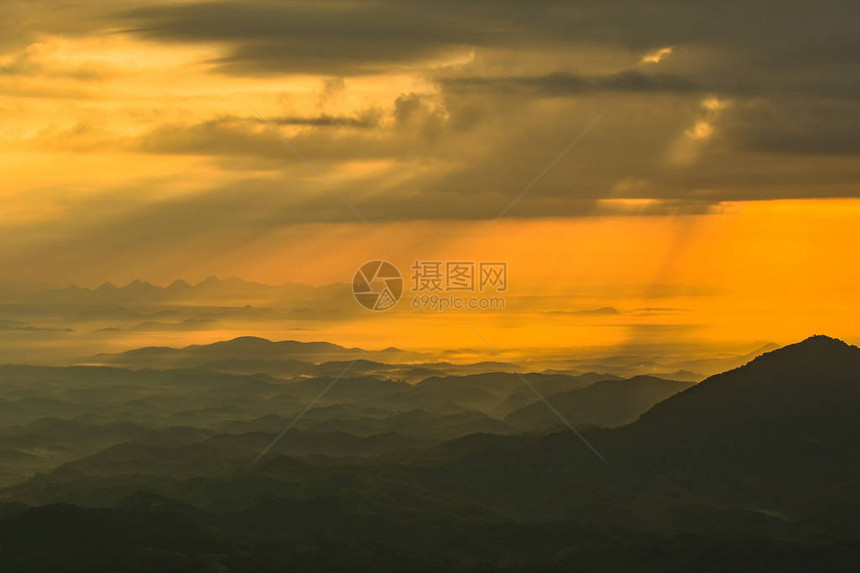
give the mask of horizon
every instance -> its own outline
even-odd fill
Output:
[[[780,324],[766,323],[762,329],[746,329],[741,337],[734,330],[715,336],[702,333],[714,332],[714,325],[704,324],[709,313],[695,310],[692,301],[720,299],[718,295],[679,297],[670,288],[648,300],[630,298],[631,287],[619,286],[615,297],[600,296],[591,289],[580,290],[579,296],[534,295],[513,289],[505,295],[506,308],[500,311],[470,312],[411,312],[409,294],[392,311],[371,314],[353,305],[346,280],[316,285],[288,281],[280,284],[261,283],[234,276],[222,278],[212,275],[198,280],[179,278],[159,284],[136,278],[124,283],[30,285],[8,281],[0,287],[9,305],[18,300],[18,310],[0,323],[0,340],[5,340],[10,351],[33,357],[48,342],[56,343],[66,358],[152,346],[186,346],[190,344],[207,344],[248,335],[273,340],[323,341],[361,349],[373,340],[366,332],[367,325],[386,324],[391,328],[376,344],[432,353],[468,349],[474,360],[492,359],[494,354],[471,330],[469,325],[511,325],[511,314],[523,316],[528,321],[505,339],[497,339],[493,345],[521,361],[558,359],[562,354],[645,352],[656,356],[662,351],[714,356],[728,352],[751,351],[767,343],[787,344],[820,331],[855,344],[860,341],[850,314],[840,313],[847,324],[841,328],[805,327],[795,324],[789,331]],[[553,333],[535,332],[528,324],[539,316],[552,317]],[[145,287],[160,298],[138,300],[138,289]],[[89,295],[87,299],[54,298],[64,291]],[[441,335],[416,335],[416,329],[429,329]],[[694,328],[684,325],[694,317],[703,321]],[[169,294],[182,285],[180,299]],[[685,300],[687,307],[667,303]],[[0,361],[8,361],[1,351]],[[723,319],[736,317],[723,313]]]
[[[589,0],[14,0],[0,4],[0,571],[27,573],[488,573],[666,573],[836,573],[860,571],[860,130],[860,34],[847,2]]]

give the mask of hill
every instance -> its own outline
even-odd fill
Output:
[[[642,414],[661,401],[690,387],[690,383],[667,380],[649,376],[638,376],[625,380],[603,380],[581,389],[548,395],[547,399],[567,420],[576,425],[614,427],[634,422]],[[563,423],[547,409],[546,405],[541,402],[530,404],[505,416],[505,422],[523,430],[544,431],[563,427]]]

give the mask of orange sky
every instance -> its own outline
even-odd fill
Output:
[[[383,258],[407,272],[414,259],[507,261],[511,283],[504,312],[414,313],[401,305],[391,313],[354,315],[320,324],[259,325],[237,324],[201,333],[152,333],[151,340],[203,340],[252,332],[273,337],[316,337],[357,345],[386,320],[394,323],[387,344],[415,347],[476,346],[469,324],[480,325],[497,345],[512,348],[657,342],[792,341],[818,332],[858,341],[860,221],[854,104],[842,97],[849,73],[827,61],[803,64],[745,57],[752,44],[774,56],[794,53],[787,34],[757,30],[755,39],[706,33],[692,40],[686,11],[668,12],[662,25],[652,30],[631,12],[596,7],[588,16],[608,25],[580,29],[575,6],[560,14],[535,5],[535,28],[520,29],[520,14],[507,14],[504,7],[482,16],[497,23],[483,35],[465,35],[428,13],[400,21],[383,3],[351,12],[347,31],[310,4],[302,9],[300,30],[289,5],[171,2],[154,8],[131,2],[125,13],[109,3],[35,3],[21,17],[18,6],[3,8],[17,24],[0,43],[0,282],[94,286],[142,279],[165,285],[178,278],[196,282],[212,275],[262,282],[347,283],[361,262]],[[387,245],[369,231],[316,174],[322,175],[388,240]],[[641,40],[635,45],[600,35],[602,29],[627,30]],[[476,243],[488,223],[525,188],[529,191]],[[289,140],[317,171],[310,170],[279,137]],[[374,38],[361,36],[361,22],[373,22]],[[313,39],[296,44],[294,39],[309,29]],[[456,21],[467,22],[478,13],[465,10]],[[286,29],[269,37],[273,19]],[[326,9],[350,10],[348,1]],[[588,312],[607,306],[617,314]]]
[[[860,334],[857,310],[860,302],[860,265],[856,265],[860,244],[855,225],[860,216],[860,200],[808,200],[725,204],[714,214],[676,217],[601,217],[573,220],[510,221],[500,224],[470,249],[471,240],[484,224],[443,223],[381,226],[380,230],[397,248],[390,251],[358,225],[352,238],[341,230],[333,239],[305,243],[309,262],[296,269],[303,283],[337,282],[360,261],[386,257],[407,273],[412,260],[507,260],[511,284],[505,313],[454,312],[442,317],[427,312],[418,316],[405,308],[369,320],[379,325],[391,320],[402,341],[414,346],[474,345],[474,335],[465,326],[471,324],[491,330],[499,344],[509,347],[620,344],[642,325],[676,326],[663,332],[655,328],[649,335],[654,342],[766,340],[791,341],[817,332],[857,340]],[[258,277],[263,282],[291,281],[290,255],[270,252],[260,261],[239,262],[235,274]],[[617,316],[558,315],[558,311],[581,311],[612,306],[623,313]],[[344,326],[345,332],[360,331],[353,340],[359,340],[368,327],[363,323]],[[673,309],[662,312],[641,310],[648,308]]]

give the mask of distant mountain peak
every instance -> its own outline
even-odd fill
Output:
[[[239,344],[244,343],[267,344],[271,344],[274,342],[266,338],[255,336],[248,335],[244,336],[240,336],[226,341],[222,341],[221,344],[226,344],[235,343]]]

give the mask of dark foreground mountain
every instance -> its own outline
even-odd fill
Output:
[[[606,467],[569,432],[540,438],[511,450],[504,438],[495,438],[452,462],[468,476],[485,474],[491,467],[505,468],[500,486],[508,502],[536,517],[542,514],[560,517],[597,498],[633,509],[645,518],[677,526],[677,520],[663,511],[675,504],[688,507],[719,507],[767,516],[834,535],[860,535],[860,416],[860,349],[826,337],[816,337],[766,354],[738,369],[715,376],[660,403],[633,424],[613,431],[592,430],[585,436],[610,462]],[[480,496],[487,488],[476,481],[469,483],[469,496]],[[533,497],[517,497],[517,484],[530,483]]]
[[[613,436],[613,442],[628,449],[617,453],[622,459],[628,454],[641,465],[654,465],[674,471],[697,472],[718,478],[731,479],[736,476],[755,476],[763,482],[767,480],[833,487],[857,473],[860,400],[860,349],[823,335],[762,355],[743,367],[715,376],[657,405],[638,422]]]
[[[771,352],[738,369],[714,376],[661,402],[634,423],[617,429],[591,429],[583,434],[610,463],[604,464],[570,431],[544,435],[472,435],[430,447],[407,445],[408,450],[360,460],[297,459],[276,453],[226,474],[188,478],[168,472],[127,475],[112,470],[116,459],[102,455],[103,474],[89,475],[69,466],[66,476],[44,475],[5,493],[10,502],[0,506],[0,558],[9,571],[52,572],[75,571],[380,571],[643,572],[860,571],[860,458],[857,446],[860,400],[860,349],[829,338],[817,337]],[[242,449],[241,440],[227,444],[180,433],[135,442],[146,448],[152,464],[170,465],[158,456],[172,450],[172,461],[194,450],[197,463],[214,463],[222,445]],[[50,498],[73,503],[28,508]]]

